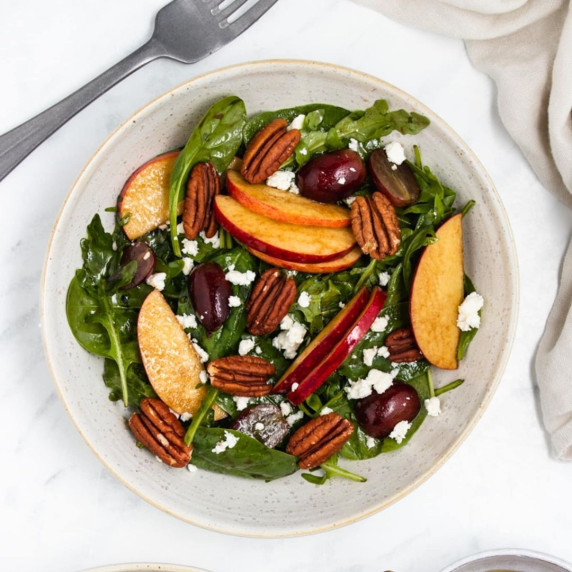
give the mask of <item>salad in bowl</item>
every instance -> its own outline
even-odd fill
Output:
[[[102,358],[102,375],[111,400],[121,402],[128,412],[128,425],[141,455],[151,454],[167,466],[271,481],[299,472],[306,481],[320,485],[333,476],[364,482],[348,461],[370,459],[406,446],[422,424],[441,414],[442,395],[462,385],[463,378],[435,387],[433,369],[456,370],[479,328],[483,303],[463,265],[463,222],[475,201],[459,204],[456,191],[442,183],[427,164],[415,137],[431,123],[424,115],[404,109],[392,109],[384,98],[359,111],[319,102],[249,115],[240,96],[227,96],[216,101],[190,132],[185,146],[146,159],[127,180],[114,205],[101,205],[115,213],[115,228],[104,228],[99,213],[95,213],[80,244],[83,262],[68,286],[66,301],[67,322],[76,340],[85,350]]]

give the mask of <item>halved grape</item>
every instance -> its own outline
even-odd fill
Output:
[[[288,423],[282,414],[280,408],[273,404],[267,403],[262,403],[248,408],[237,417],[232,424],[232,428],[256,439],[268,447],[273,448],[280,444],[284,439],[288,433],[290,428]]]
[[[144,242],[136,242],[125,247],[122,253],[121,265],[125,266],[132,261],[136,261],[137,265],[135,273],[130,283],[124,286],[123,289],[129,289],[134,287],[145,281],[153,271],[156,261],[154,252],[149,245]]]

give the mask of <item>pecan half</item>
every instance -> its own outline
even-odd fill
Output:
[[[395,330],[388,335],[385,341],[385,344],[389,352],[391,361],[396,363],[411,362],[421,359],[423,355],[417,344],[412,331],[410,327],[403,327]]]
[[[287,130],[287,122],[283,119],[275,119],[257,132],[248,145],[243,158],[241,173],[245,180],[254,184],[261,183],[280,168],[280,167],[292,154],[301,137],[301,132],[297,129]]]
[[[382,193],[376,192],[370,197],[357,197],[351,208],[351,220],[353,232],[362,251],[375,259],[380,260],[397,252],[401,239],[401,233],[395,209],[388,199]]]
[[[278,268],[270,268],[264,272],[254,286],[246,307],[247,315],[247,330],[254,335],[265,335],[273,332],[287,314],[296,297],[297,290],[294,278],[287,278]]]
[[[262,358],[254,356],[230,356],[217,359],[209,363],[207,368],[212,386],[232,395],[244,397],[256,397],[267,395],[273,388],[267,382],[275,372],[274,366]]]
[[[220,191],[220,182],[218,174],[212,163],[206,162],[195,165],[189,178],[183,210],[183,226],[186,238],[193,241],[203,229],[207,237],[211,238],[216,232],[217,226],[214,214],[214,198]]]
[[[164,463],[172,467],[181,468],[186,466],[191,458],[192,447],[187,446],[184,441],[185,429],[177,418],[170,410],[168,406],[159,399],[153,398],[144,398],[140,404],[141,413],[132,413],[128,423],[130,428],[137,440],[143,444],[147,449]]]
[[[299,457],[298,466],[303,469],[311,469],[319,466],[341,449],[351,436],[354,430],[353,423],[336,413],[330,413],[313,419],[298,429],[291,437],[286,447],[286,452]]]

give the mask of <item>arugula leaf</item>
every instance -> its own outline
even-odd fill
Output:
[[[244,103],[241,99],[235,96],[228,96],[215,103],[206,113],[192,132],[184,148],[177,158],[171,175],[169,201],[171,240],[175,255],[181,258],[181,251],[177,233],[177,207],[180,201],[184,199],[185,184],[192,168],[196,163],[209,161],[213,164],[219,173],[223,173],[234,157],[242,142],[242,132],[246,119],[246,111]]]
[[[201,469],[248,478],[262,479],[268,482],[292,474],[298,470],[296,457],[280,451],[268,448],[256,439],[235,430],[220,428],[209,428],[201,427],[196,431],[193,441],[193,450],[192,463]],[[239,439],[236,445],[217,454],[212,451],[218,442],[225,440],[225,432],[229,432]]]

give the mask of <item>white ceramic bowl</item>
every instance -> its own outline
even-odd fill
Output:
[[[118,564],[94,568],[89,569],[82,572],[208,572],[207,570],[184,566],[171,564],[151,563],[127,563],[123,564]]]
[[[509,224],[500,199],[487,173],[466,144],[434,113],[411,96],[374,77],[336,66],[300,61],[269,61],[240,65],[206,74],[183,84],[148,104],[122,125],[105,142],[82,171],[66,199],[54,229],[46,261],[42,297],[45,348],[58,391],[72,420],[89,446],[115,476],[150,503],[182,519],[207,528],[234,534],[270,537],[311,533],[347,524],[378,511],[407,494],[436,471],[466,437],[486,407],[503,372],[511,347],[516,323],[518,296],[516,255]],[[133,438],[125,426],[121,405],[111,403],[101,378],[103,362],[80,348],[68,328],[65,312],[65,293],[76,268],[81,265],[79,242],[94,213],[99,212],[110,229],[113,217],[103,209],[113,204],[128,175],[144,161],[164,151],[183,145],[198,119],[215,100],[230,93],[244,98],[249,114],[312,102],[326,102],[352,109],[363,109],[379,98],[387,98],[392,108],[412,109],[431,118],[431,125],[415,138],[392,135],[390,139],[403,139],[410,151],[413,140],[420,145],[425,163],[447,184],[457,190],[459,206],[473,197],[478,203],[464,222],[467,273],[472,277],[486,301],[483,324],[459,370],[435,374],[438,385],[459,377],[467,379],[463,387],[443,397],[443,415],[428,419],[408,446],[370,461],[351,463],[351,469],[367,477],[365,485],[337,478],[320,487],[309,484],[297,474],[268,484],[200,471],[191,475],[187,470],[171,470],[134,446]]]
[[[441,572],[508,572],[512,571],[519,572],[572,572],[571,565],[555,557],[536,552],[519,549],[504,549],[484,552],[467,557],[447,567]]]

